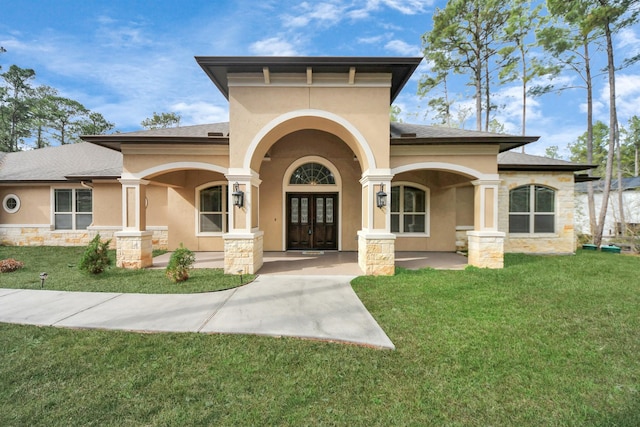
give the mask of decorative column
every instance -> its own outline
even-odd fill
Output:
[[[120,179],[122,186],[122,218],[123,230],[116,233],[117,266],[122,268],[135,269],[145,268],[152,265],[152,231],[146,231],[146,187],[149,183],[149,181],[138,179]]]
[[[230,190],[228,203],[229,209],[229,232],[223,236],[224,242],[224,269],[226,274],[255,274],[263,264],[263,240],[264,232],[260,231],[258,222],[259,214],[259,187],[261,182],[257,173],[251,170],[247,171],[240,169],[230,169],[226,176]]]
[[[503,268],[504,264],[504,243],[505,233],[498,231],[498,198],[499,180],[477,180],[471,182],[475,186],[474,201],[474,231],[467,231],[468,241],[468,261],[469,265],[484,268]]]
[[[358,233],[358,262],[361,269],[368,275],[393,275],[395,271],[395,235],[390,232],[390,206],[391,180],[393,176],[388,169],[373,173],[366,172],[360,182],[362,186],[362,229]],[[378,196],[384,194],[380,201],[384,200],[384,204],[378,202]]]

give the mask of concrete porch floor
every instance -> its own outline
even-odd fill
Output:
[[[257,274],[266,275],[360,275],[364,274],[357,264],[357,252],[315,251],[289,251],[287,252],[265,252],[263,256],[264,264]],[[446,252],[396,252],[395,266],[409,269],[432,268],[437,269],[460,270],[467,266],[467,258],[456,253]],[[224,268],[224,252],[195,252],[196,260],[194,268]],[[153,259],[153,268],[165,268],[172,253],[166,253]]]

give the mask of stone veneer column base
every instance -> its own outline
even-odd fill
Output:
[[[261,231],[253,233],[239,234],[228,234],[223,236],[224,242],[224,270],[225,274],[254,274],[263,266],[263,241],[264,233]]]
[[[116,239],[117,263],[117,267],[128,269],[139,269],[152,266],[152,257],[153,245],[152,241],[153,231],[121,231],[114,234]]]
[[[395,235],[383,233],[376,234],[363,231],[358,231],[358,262],[360,267],[366,275],[386,275],[390,276],[395,274]]]
[[[472,266],[483,268],[500,269],[504,267],[504,243],[505,233],[494,231],[467,231],[468,241],[468,264]]]

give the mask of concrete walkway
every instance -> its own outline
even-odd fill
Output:
[[[366,309],[350,286],[350,282],[355,276],[329,276],[261,275],[254,282],[238,288],[219,292],[192,294],[135,294],[72,292],[41,290],[0,289],[0,322],[74,328],[107,329],[150,332],[188,332],[246,334],[295,337],[349,343],[386,349],[395,349],[392,342]]]

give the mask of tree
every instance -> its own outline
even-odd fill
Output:
[[[165,113],[164,112],[159,114],[154,111],[152,118],[147,118],[141,122],[142,126],[147,129],[154,129],[175,127],[179,127],[181,118],[181,116],[175,112]]]
[[[114,123],[108,122],[103,116],[103,115],[97,112],[89,112],[86,118],[83,119],[79,122],[78,127],[79,135],[101,135],[106,133],[114,128]]]
[[[552,159],[561,159],[562,157],[559,152],[559,148],[556,144],[552,146],[546,147],[545,152],[545,156]]]
[[[530,50],[538,44],[534,41],[529,40],[532,34],[539,30],[546,21],[541,14],[543,3],[533,7],[531,0],[510,0],[511,13],[507,21],[504,32],[504,40],[508,45],[501,49],[500,54],[505,58],[506,63],[499,73],[500,83],[507,83],[517,80],[521,81],[522,90],[521,94],[522,100],[521,130],[522,135],[526,135],[526,117],[528,90],[528,83],[536,77],[550,73],[552,68],[543,66],[538,57],[534,56],[529,59]],[[521,149],[524,151],[524,144]]]
[[[29,128],[30,110],[30,98],[33,92],[30,82],[35,76],[35,71],[32,69],[24,69],[13,64],[6,72],[0,74],[6,85],[2,99],[0,99],[0,150],[12,152],[18,151],[25,138],[29,137],[31,133]]]
[[[591,138],[592,143],[591,154],[591,159],[589,159],[589,153],[588,142],[590,137],[587,131],[574,142],[568,145],[570,152],[570,161],[577,163],[597,165],[597,168],[592,172],[592,176],[604,177],[606,170],[606,165],[608,153],[608,140],[609,128],[603,121],[597,121],[593,127]]]
[[[444,9],[438,9],[434,15],[432,30],[422,36],[425,57],[433,61],[434,81],[421,86],[420,90],[425,93],[447,77],[450,72],[469,75],[471,84],[474,88],[476,120],[476,130],[483,130],[483,110],[485,115],[484,126],[485,131],[489,128],[491,107],[490,96],[491,70],[488,62],[496,59],[500,41],[500,33],[509,16],[509,11],[505,6],[505,0],[450,0]],[[448,100],[439,104],[447,108]]]
[[[50,143],[46,135],[50,125],[53,108],[53,104],[52,99],[58,95],[57,89],[44,85],[36,88],[34,92],[32,107],[31,128],[35,139],[35,148],[43,148],[51,144]]]
[[[390,120],[391,122],[402,123],[402,121],[399,116],[400,116],[401,112],[401,108],[396,105],[391,105],[390,108]]]
[[[608,202],[613,170],[614,154],[617,146],[618,132],[617,114],[615,94],[615,58],[612,40],[614,33],[636,22],[639,11],[637,7],[639,0],[547,0],[549,11],[556,16],[560,17],[571,27],[577,30],[578,34],[583,37],[586,55],[588,58],[588,51],[589,35],[594,34],[603,37],[605,41],[607,62],[607,72],[609,87],[609,127],[608,150],[604,178],[603,200],[597,220],[592,219],[591,202],[593,197],[591,187],[589,191],[590,214],[595,245],[601,243]],[[587,107],[591,106],[590,98]]]
[[[633,176],[637,177],[639,176],[640,162],[639,164],[640,141],[640,117],[634,115],[634,116],[629,119],[628,126],[623,132],[625,136],[626,143],[625,146],[628,147],[633,154],[633,158],[632,162],[633,166]]]
[[[84,116],[88,114],[88,110],[80,103],[74,100],[58,96],[50,97],[52,104],[52,110],[50,120],[50,124],[53,131],[53,136],[62,145],[74,143],[78,141],[78,132],[81,121]]]

